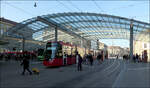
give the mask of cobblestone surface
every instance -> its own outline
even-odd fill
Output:
[[[79,72],[78,73],[76,65],[72,65],[59,67],[51,68],[47,68],[42,65],[42,62],[35,61],[31,61],[30,64],[30,68],[36,67],[40,70],[40,74],[38,75],[32,74],[34,75],[29,75],[27,71],[24,76],[21,75],[22,69],[21,65],[20,67],[20,62],[13,61],[9,61],[5,62],[4,61],[0,61],[0,87],[3,88],[98,88],[96,87],[102,88],[102,87],[106,88],[110,88],[133,87],[145,87],[150,88],[150,64],[148,63],[131,63],[126,61],[110,59],[111,60],[105,60],[103,63],[99,64],[96,60],[93,66],[85,65],[83,65],[83,71]]]

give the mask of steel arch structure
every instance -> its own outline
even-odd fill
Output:
[[[35,34],[41,32],[49,27],[50,24],[57,26],[60,30],[64,31],[72,35],[89,40],[106,39],[129,39],[130,37],[130,26],[131,20],[132,20],[133,24],[133,29],[134,35],[136,35],[145,30],[150,30],[150,23],[141,22],[141,21],[134,20],[123,17],[116,16],[104,14],[96,13],[85,13],[73,12],[70,12],[66,13],[59,13],[44,15],[32,18],[24,21],[20,23],[8,31],[13,32],[21,33],[24,37],[33,36],[32,34]],[[28,34],[26,34],[23,32],[29,29],[32,30],[32,33]],[[47,22],[45,22],[41,20],[45,20]],[[45,23],[48,22],[50,23]]]

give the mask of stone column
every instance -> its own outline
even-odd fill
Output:
[[[58,31],[56,26],[55,28],[55,41],[57,42],[58,35]]]

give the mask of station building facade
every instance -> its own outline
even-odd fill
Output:
[[[2,35],[7,34],[8,36],[8,32],[7,32],[9,28],[10,28],[18,24],[18,23],[4,18],[0,18],[0,36],[4,36]]]
[[[12,21],[4,18],[0,18],[0,39],[1,37],[0,42],[1,42],[0,45],[0,52],[3,52],[4,50],[8,51],[8,49],[9,48],[3,47],[8,45],[6,44],[10,43],[5,40],[3,38],[4,35],[8,35],[8,32],[7,32],[9,29],[10,28],[18,24],[17,23],[17,22]]]
[[[5,18],[0,18],[0,52],[4,52],[15,51],[22,51],[22,46],[23,46],[21,37],[23,36],[16,34],[14,34],[10,33],[9,30],[12,30],[10,29],[18,24],[18,23],[7,19]],[[31,29],[26,30],[28,28],[26,27],[27,28],[22,29],[27,31],[23,32],[23,34],[28,36],[29,35],[31,36],[27,37],[26,36],[25,44],[24,44],[26,52],[27,51],[37,50],[36,49],[36,48],[40,48],[42,47],[43,49],[44,45],[34,41],[32,41],[32,37],[33,33]]]
[[[135,41],[134,39],[134,54],[136,54],[141,55],[139,56],[145,60],[145,62],[150,62],[150,29],[148,29],[142,32],[138,35],[137,36]]]
[[[107,50],[108,50],[109,57],[114,57],[118,56],[121,57],[124,55],[129,55],[129,48],[123,48],[119,46],[108,46]]]

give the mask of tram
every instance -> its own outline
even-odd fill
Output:
[[[77,50],[77,47],[68,43],[65,43],[61,41],[57,42],[49,42],[46,44],[46,48],[44,54],[43,53],[44,57],[43,65],[48,67],[51,66],[49,67],[58,66],[68,65],[75,64],[76,62],[75,54]]]

